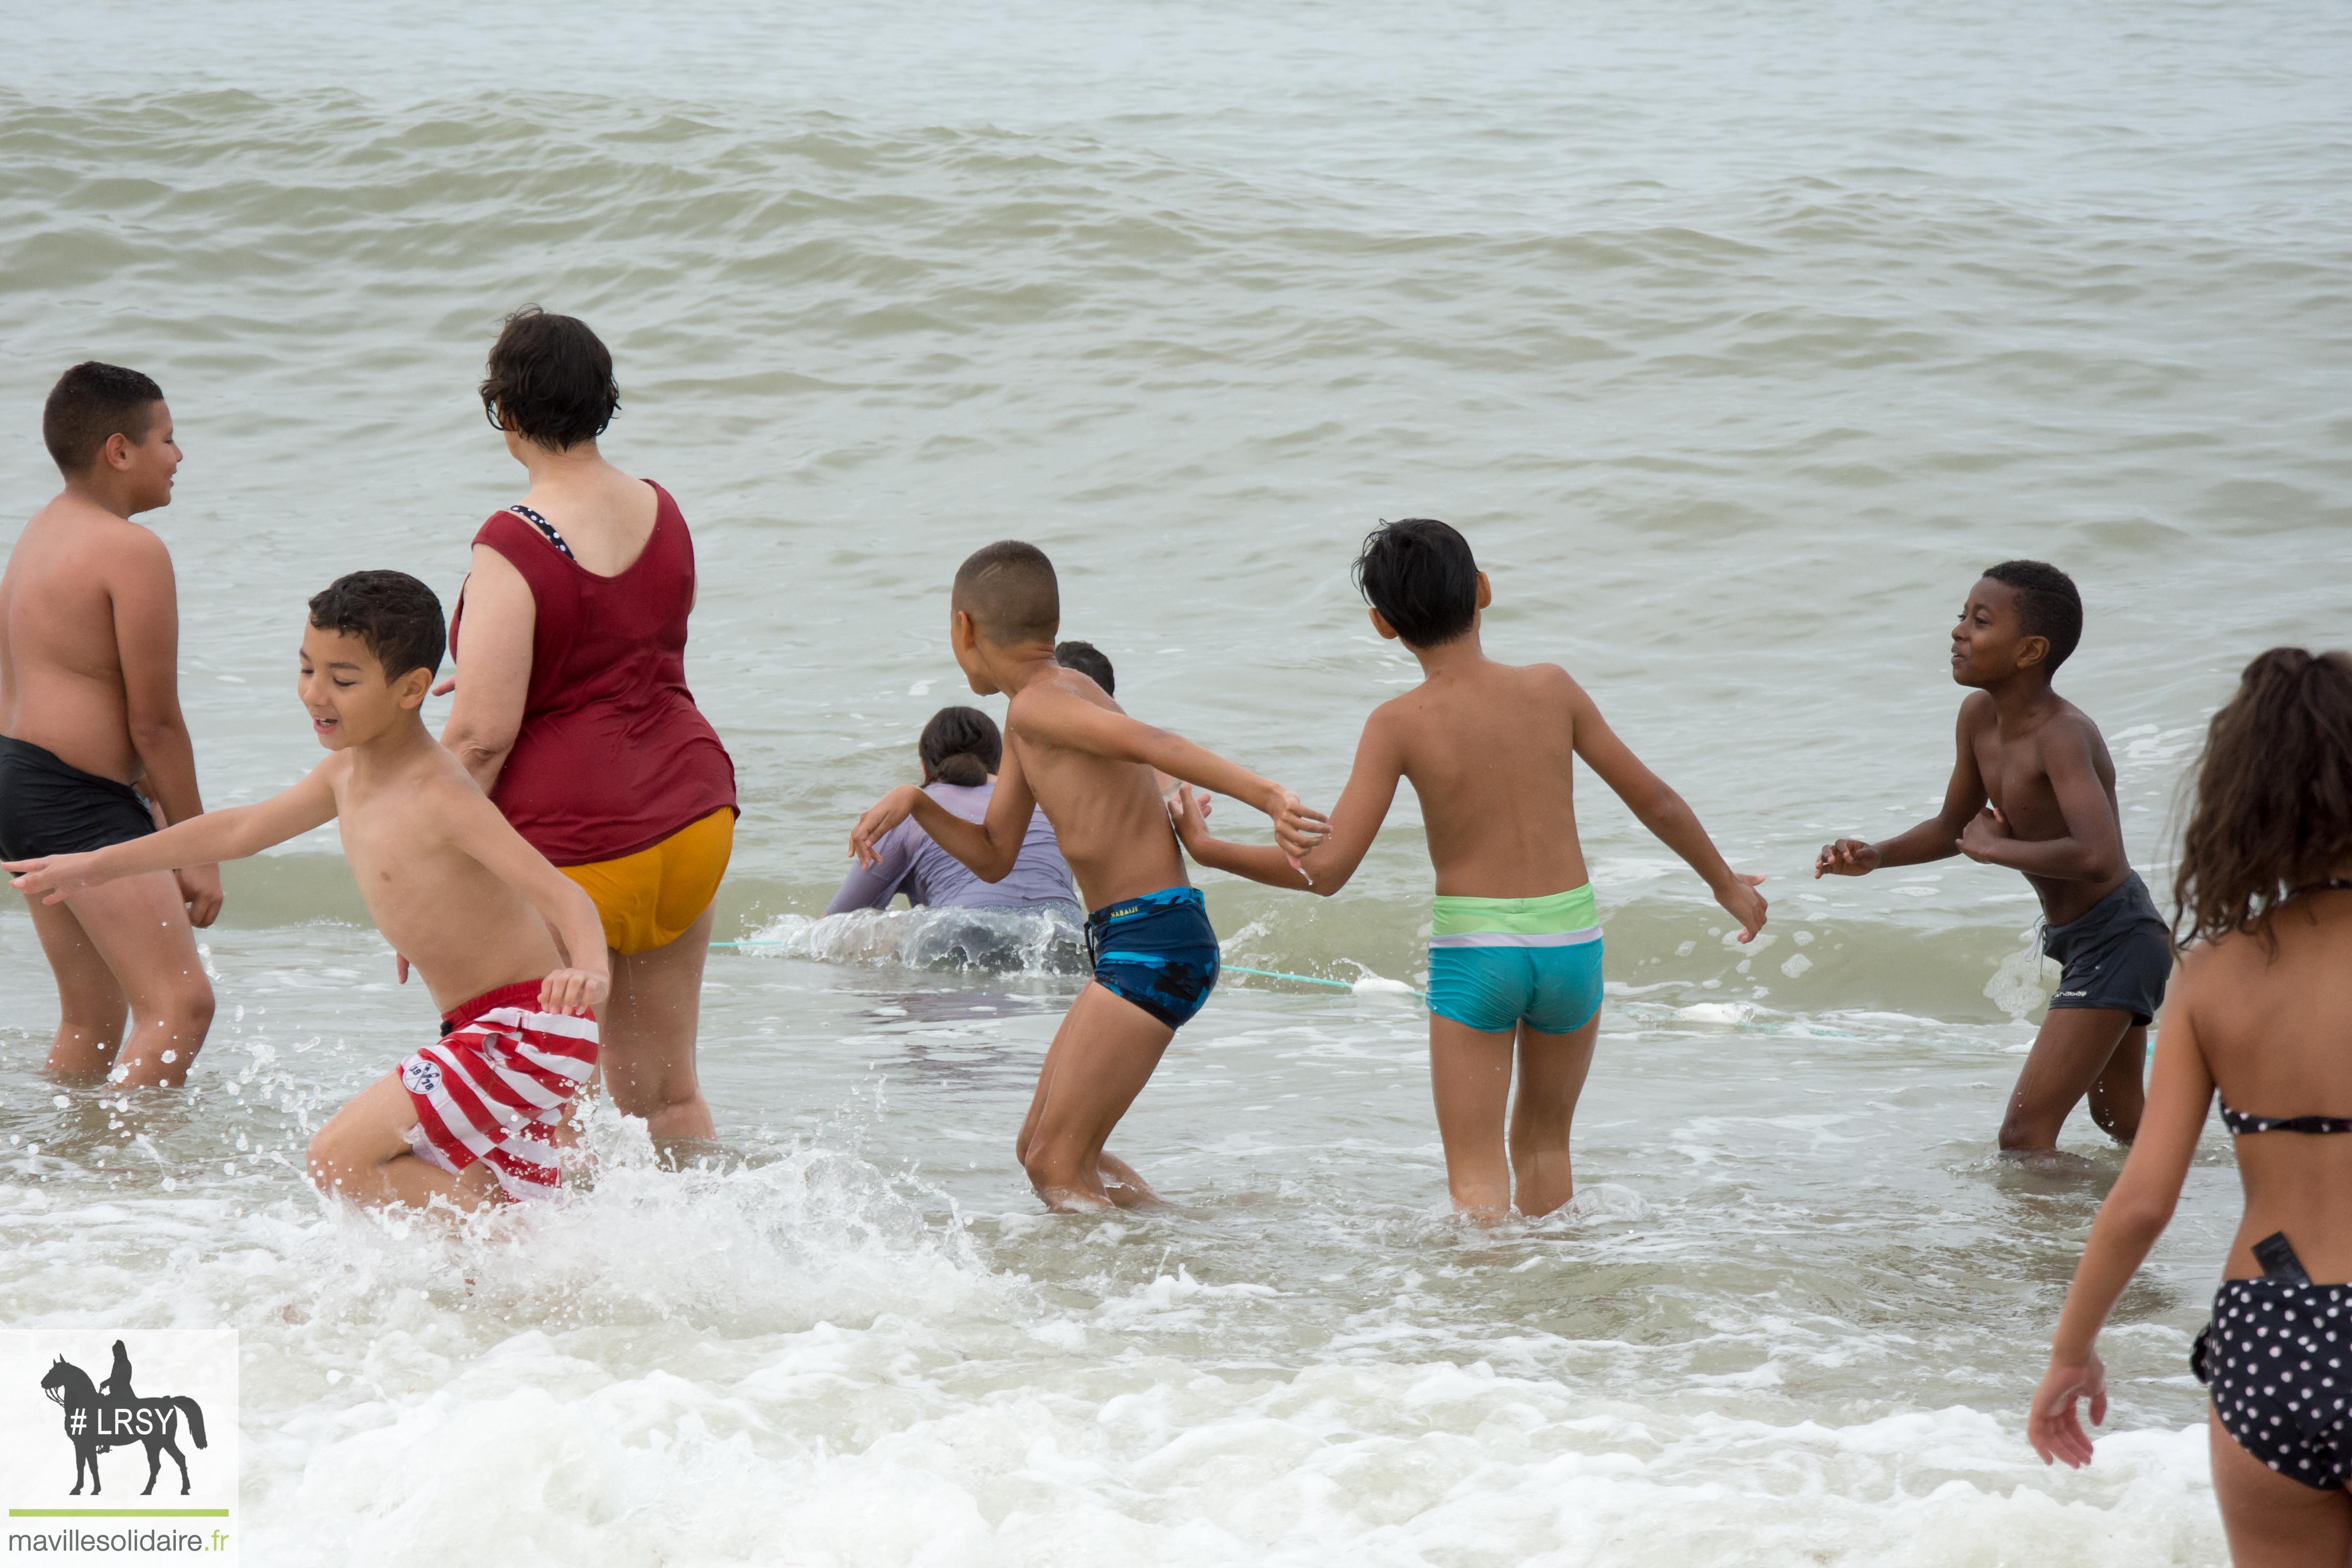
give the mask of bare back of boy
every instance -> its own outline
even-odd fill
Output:
[[[1087,908],[1097,910],[1187,882],[1184,864],[1152,766],[1092,749],[1097,714],[1126,715],[1118,704],[1085,676],[1055,669],[1020,689],[1007,707],[1004,755],[992,807],[1010,824],[1026,820],[1032,801],[1045,813]],[[1089,983],[1071,1007],[1049,1048],[1014,1150],[1044,1199],[1057,1207],[1107,1201],[1120,1207],[1155,1205],[1161,1201],[1141,1176],[1104,1145],[1150,1079],[1175,1033],[1171,1026],[1097,983]]]
[[[1438,897],[1476,900],[1549,900],[1590,883],[1574,811],[1574,763],[1579,756],[1667,843],[1713,879],[1752,937],[1766,908],[1752,883],[1726,868],[1686,805],[1612,732],[1589,694],[1559,665],[1502,665],[1480,653],[1475,633],[1457,642],[1415,651],[1426,676],[1422,684],[1380,706],[1367,720],[1351,772],[1323,845],[1290,865],[1315,892],[1334,893],[1352,877],[1391,805],[1398,779],[1410,780],[1421,804]],[[1569,1131],[1594,1053],[1599,1010],[1560,1033],[1538,1029],[1525,1018],[1500,1031],[1476,1026],[1432,1008],[1432,1086],[1454,1205],[1481,1220],[1551,1212],[1574,1194]],[[1266,852],[1212,841],[1188,792],[1180,804],[1185,843],[1203,863],[1279,885],[1284,877]]]
[[[176,693],[176,603],[173,568],[166,546],[152,531],[69,490],[49,502],[26,523],[0,574],[0,735],[44,750],[68,768],[161,798],[181,818],[199,809],[193,758]],[[218,873],[209,867],[155,873],[78,893],[68,904],[31,906],[36,929],[59,984],[61,1024],[47,1063],[53,1071],[80,1075],[119,1067],[127,1083],[167,1085],[183,1081],[209,1026],[213,1004],[190,924],[209,925],[221,904]],[[125,1026],[134,1015],[139,1026],[123,1050]]]
[[[1005,757],[999,776],[998,792],[1025,792],[1045,812],[1087,907],[1096,908],[1185,882],[1184,864],[1151,766],[1086,749],[1089,709],[1124,716],[1124,710],[1088,678],[1057,669],[1022,689],[1007,707]]]
[[[131,701],[121,639],[168,629],[176,617],[173,568],[165,545],[152,531],[68,492],[58,497],[34,515],[17,539],[0,580],[0,733],[39,745],[82,770],[127,784],[138,783],[145,772],[131,735]]]
[[[1412,782],[1422,808],[1438,895],[1535,899],[1580,886],[1589,880],[1574,811],[1573,764],[1578,737],[1578,706],[1591,706],[1581,689],[1558,665],[1511,666],[1485,659],[1438,674],[1379,707],[1366,721],[1357,769],[1369,781],[1401,775]],[[1367,799],[1384,816],[1389,799]],[[1346,831],[1335,811],[1333,842]]]
[[[1092,680],[1055,662],[1059,593],[1045,555],[1021,542],[1003,542],[974,554],[958,573],[950,643],[976,695],[1008,694],[1003,759],[985,819],[976,824],[953,816],[912,785],[893,791],[861,818],[852,836],[852,852],[869,861],[878,837],[911,815],[933,841],[989,881],[1003,878],[1013,866],[1034,809],[1043,808],[1087,905],[1096,966],[1050,1045],[1015,1150],[1035,1192],[1052,1208],[1082,1209],[1157,1203],[1150,1187],[1104,1147],[1180,1027],[1206,999],[1217,972],[1216,941],[1188,879],[1157,775],[1163,773],[1250,800],[1276,820],[1277,838],[1302,851],[1320,836],[1320,816],[1304,811],[1294,794],[1183,739],[1134,721]],[[1150,953],[1128,954],[1146,926],[1162,932]]]

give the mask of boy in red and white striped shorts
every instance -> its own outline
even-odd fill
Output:
[[[590,897],[521,838],[423,724],[418,711],[437,668],[446,633],[439,604],[426,585],[400,572],[353,573],[312,599],[302,641],[300,694],[328,757],[299,784],[261,804],[205,814],[95,852],[8,863],[16,888],[51,901],[114,878],[247,857],[338,818],[346,856],[379,930],[425,981],[444,1020],[442,1039],[412,1054],[332,1117],[310,1144],[310,1173],[321,1190],[365,1204],[477,1208],[506,1199],[553,1197],[561,1193],[560,1150],[572,1140],[571,1108],[597,1066],[595,1005],[610,990],[603,925]]]

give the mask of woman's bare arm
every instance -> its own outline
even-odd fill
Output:
[[[463,614],[452,710],[440,740],[455,754],[486,795],[490,793],[520,731],[532,669],[536,605],[528,582],[504,556],[487,545],[476,544],[472,552],[472,571],[461,594]]]

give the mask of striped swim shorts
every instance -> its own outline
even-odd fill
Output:
[[[509,1199],[551,1199],[562,1194],[557,1144],[551,1134],[597,1066],[598,1031],[593,1016],[573,1016],[538,1011],[541,984],[535,981],[501,987],[468,1002],[445,1017],[442,1038],[404,1058],[396,1070],[419,1118],[407,1138],[417,1155],[455,1174],[478,1162],[487,1163]]]

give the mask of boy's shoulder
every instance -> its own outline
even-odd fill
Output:
[[[2038,732],[2046,740],[2079,739],[2095,753],[2105,750],[2104,737],[2097,725],[2089,714],[2070,701],[2053,695],[2054,700],[2053,710]]]
[[[1582,689],[1564,667],[1551,662],[1514,666],[1489,659],[1479,666],[1470,679],[1427,678],[1375,707],[1374,713],[1398,716],[1496,700],[1571,703]]]
[[[1125,713],[1116,701],[1104,693],[1095,682],[1079,672],[1057,669],[1028,684],[1011,695],[1007,706],[1007,722],[1027,721],[1056,712],[1072,712],[1073,705],[1104,710],[1115,713]]]
[[[1410,748],[1416,739],[1443,745],[1453,745],[1452,733],[1462,725],[1483,729],[1497,710],[1517,716],[1554,718],[1572,724],[1581,689],[1563,667],[1551,663],[1515,666],[1488,661],[1469,679],[1425,679],[1376,706],[1365,721],[1365,732],[1391,743]]]
[[[68,491],[58,494],[32,515],[17,536],[18,545],[37,539],[47,542],[50,558],[77,566],[125,567],[135,571],[160,568],[168,574],[172,565],[169,547],[159,533],[143,523],[110,511]]]

